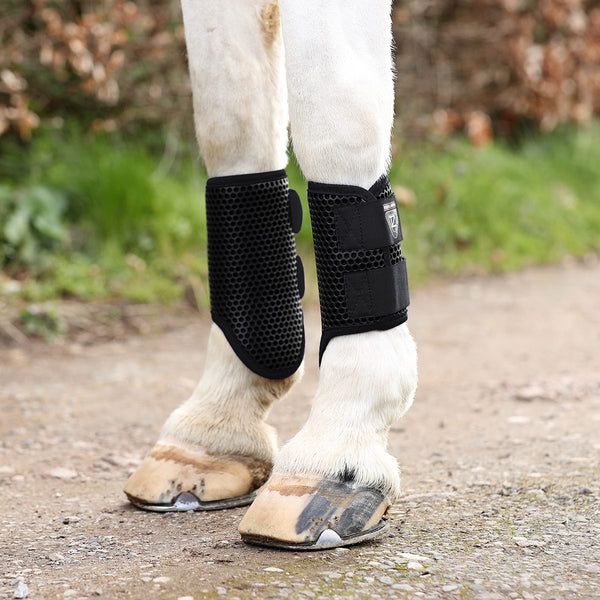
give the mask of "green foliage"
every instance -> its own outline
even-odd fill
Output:
[[[41,337],[48,341],[52,341],[66,333],[67,327],[66,323],[61,318],[55,306],[45,305],[30,305],[20,311],[19,319],[24,330],[28,335]]]
[[[600,123],[577,129],[565,127],[551,134],[530,137],[515,149],[502,142],[476,149],[462,138],[451,138],[443,146],[425,143],[402,148],[389,171],[392,185],[413,199],[412,204],[399,206],[404,234],[403,252],[407,257],[412,282],[422,281],[434,275],[506,272],[529,266],[556,262],[568,255],[581,256],[589,252],[600,252]],[[305,189],[306,184],[293,157],[287,170],[291,186],[298,190],[303,201],[305,218],[302,230],[297,238],[301,250],[311,251],[312,242]]]
[[[88,147],[82,150],[80,135],[71,134],[70,143],[60,148],[58,158],[55,149],[52,162],[45,175],[52,185],[64,190],[69,199],[69,218],[79,229],[73,240],[76,248],[87,253],[99,251],[103,245],[110,244],[119,248],[123,252],[149,256],[180,251],[191,244],[204,241],[204,211],[200,201],[204,179],[201,173],[195,174],[189,160],[178,175],[167,176],[158,169],[157,159],[146,151],[132,144],[116,143],[106,136],[94,137]],[[182,185],[179,178],[186,182]]]
[[[530,265],[555,262],[567,255],[581,256],[587,252],[600,252],[600,126],[578,129],[566,128],[552,134],[529,138],[516,150],[499,143],[478,150],[461,140],[455,140],[443,148],[421,147],[407,151],[404,160],[395,162],[391,172],[392,183],[410,187],[417,197],[414,206],[401,210],[406,241],[403,247],[419,279],[434,273],[505,272]]]
[[[191,149],[183,148],[185,152],[167,174],[163,161],[133,140],[105,134],[88,135],[72,124],[61,131],[46,130],[34,138],[25,151],[22,147],[9,143],[0,159],[0,179],[12,180],[11,191],[17,184],[38,191],[43,181],[44,189],[60,190],[56,207],[68,223],[68,237],[63,236],[60,248],[56,246],[52,261],[44,260],[45,271],[31,270],[22,283],[21,294],[25,299],[36,302],[62,296],[72,296],[85,299],[121,297],[130,300],[171,302],[180,297],[191,281],[200,281],[196,288],[204,289],[206,285],[205,221],[203,199],[205,172],[190,157]],[[23,194],[12,194],[11,210],[24,209]],[[15,252],[6,255],[5,266],[15,270]],[[23,164],[18,172],[13,169],[18,156]],[[154,144],[154,132],[149,141]],[[200,301],[206,302],[205,293]]]
[[[205,171],[197,164],[195,147],[183,146],[168,159],[146,149],[147,143],[114,135],[88,135],[69,127],[61,133],[47,130],[38,134],[19,158],[23,164],[16,177],[10,166],[19,161],[13,156],[0,157],[0,180],[14,180],[0,188],[0,230],[3,264],[10,277],[19,263],[20,298],[36,303],[63,296],[91,299],[121,298],[139,302],[174,302],[185,296],[202,305],[208,301],[204,204]],[[600,124],[581,129],[568,128],[548,135],[533,137],[515,149],[499,143],[477,150],[458,137],[441,146],[427,144],[403,148],[389,175],[400,199],[409,199],[400,207],[405,239],[403,246],[413,283],[437,274],[503,272],[600,250]],[[305,207],[304,225],[297,239],[299,251],[303,255],[309,283],[308,299],[315,298],[314,262],[304,180],[293,157],[288,168],[291,187],[299,191]],[[155,144],[156,132],[150,133],[151,145]]]
[[[0,185],[0,267],[8,265],[29,267],[38,270],[49,265],[50,251],[66,241],[67,229],[63,220],[66,204],[64,195],[44,185],[36,185],[16,189],[8,185]]]

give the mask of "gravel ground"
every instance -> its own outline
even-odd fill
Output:
[[[120,487],[154,441],[165,416],[190,393],[200,373],[209,321],[204,316],[167,332],[86,346],[72,343],[55,346],[40,344],[0,349],[0,598],[240,598],[306,598],[549,599],[600,598],[600,265],[567,265],[502,277],[436,283],[415,292],[409,320],[420,349],[420,386],[414,408],[391,430],[391,448],[402,464],[405,496],[392,510],[392,530],[385,539],[352,548],[316,553],[288,553],[245,546],[235,531],[244,509],[208,513],[154,514],[139,512],[126,504]],[[304,422],[317,381],[318,314],[309,309],[307,373],[303,383],[273,409],[270,419],[285,442]]]

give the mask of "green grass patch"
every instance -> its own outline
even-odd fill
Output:
[[[9,168],[15,162],[12,156],[0,158],[0,174],[6,182],[1,190],[6,197],[30,196],[29,190],[44,190],[60,204],[64,234],[58,245],[54,239],[51,253],[43,246],[44,261],[23,261],[18,258],[23,252],[12,251],[7,244],[0,258],[5,275],[21,282],[19,295],[29,301],[40,301],[63,296],[77,297],[85,300],[119,298],[140,302],[170,303],[180,298],[188,286],[203,290],[198,281],[206,280],[206,233],[203,198],[206,175],[189,154],[184,154],[168,172],[161,166],[161,160],[135,141],[112,136],[87,136],[74,127],[60,135],[53,131],[41,134],[21,153],[29,168],[21,167],[18,178],[11,179]],[[13,200],[6,210],[8,219],[18,202]],[[204,292],[197,300],[202,304],[206,303],[207,297]],[[0,216],[2,208],[0,193]]]
[[[600,126],[596,125],[583,129],[568,129],[526,140],[517,149],[498,143],[478,150],[461,140],[454,140],[442,149],[421,148],[408,150],[404,159],[394,163],[390,176],[394,185],[404,185],[414,192],[414,205],[401,211],[406,241],[403,248],[418,279],[435,274],[506,272],[529,266],[556,262],[568,255],[581,256],[588,252],[600,252]]]
[[[146,147],[143,140],[104,135],[90,135],[71,125],[61,132],[48,130],[38,133],[27,147],[4,139],[0,162],[0,294],[32,302],[71,296],[86,300],[122,298],[138,302],[175,303],[185,294],[204,306],[207,301],[204,195],[205,173],[195,157],[197,149],[183,145],[169,161]],[[568,255],[579,256],[600,250],[600,123],[582,129],[566,128],[547,135],[530,138],[514,149],[500,142],[477,150],[461,139],[450,139],[442,146],[429,143],[404,148],[391,167],[390,178],[398,193],[405,240],[403,246],[413,283],[441,274],[505,272],[531,265],[555,262]],[[304,180],[293,157],[288,168],[291,186],[299,191],[306,209],[303,229],[297,238],[300,253],[304,255],[309,279],[314,285],[314,265]]]

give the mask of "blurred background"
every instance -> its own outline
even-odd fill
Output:
[[[178,0],[2,0],[0,7],[0,341],[18,341],[30,335],[53,339],[74,331],[123,321],[134,306],[203,309],[208,303],[203,192],[206,176],[195,145],[184,39]],[[394,3],[393,16],[397,55],[396,112],[391,179],[399,200],[413,285],[436,276],[506,272],[532,265],[576,259],[593,260],[600,248],[600,4],[597,0],[408,0]],[[309,218],[297,240],[311,281],[309,300],[316,298]],[[72,308],[82,302],[110,307],[93,320]],[[289,170],[292,185],[304,196],[305,184],[292,155]]]

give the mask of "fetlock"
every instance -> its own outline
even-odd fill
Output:
[[[275,429],[264,422],[273,403],[285,396],[295,383],[301,379],[303,372],[303,365],[291,376],[281,380],[270,380],[257,375],[246,368],[231,349],[220,329],[214,324],[209,339],[207,363],[203,377],[191,397],[172,413],[163,426],[160,439],[178,443],[184,443],[203,448],[206,452],[217,455],[232,454],[252,457],[272,463],[277,451],[277,439]]]

